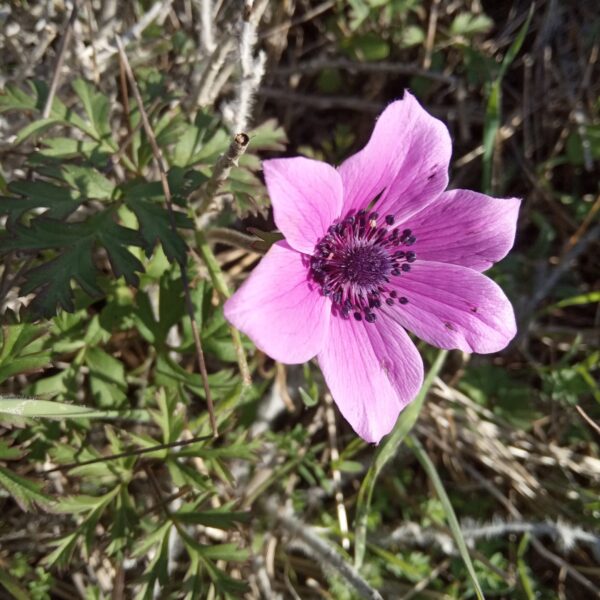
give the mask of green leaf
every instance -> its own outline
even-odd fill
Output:
[[[171,222],[171,218],[167,209],[156,203],[145,199],[128,195],[125,199],[126,204],[134,213],[138,219],[140,232],[145,242],[144,247],[148,256],[150,256],[156,243],[160,242],[165,253],[169,260],[181,264],[185,263],[187,255],[187,247],[184,241],[177,231],[174,231]],[[193,228],[193,222],[181,212],[174,211],[173,216],[176,228]]]
[[[48,318],[53,317],[60,308],[70,312],[75,310],[71,280],[74,279],[89,296],[96,297],[102,296],[102,290],[96,283],[97,275],[96,268],[92,261],[93,241],[86,240],[67,250],[56,258],[28,271],[25,276],[26,280],[21,289],[21,294],[27,294],[35,292],[36,296],[28,308],[33,314]]]
[[[457,518],[449,498],[446,492],[435,466],[418,440],[411,435],[407,440],[408,444],[423,467],[434,487],[444,509],[445,516],[462,559],[465,565],[477,596],[478,600],[485,600],[483,592],[480,585],[472,562]]]
[[[61,123],[60,120],[53,118],[47,118],[45,119],[39,119],[32,122],[27,125],[20,130],[17,135],[14,143],[17,145],[21,143],[33,135],[40,134],[55,125]]]
[[[36,341],[45,334],[45,330],[36,325],[28,324],[16,324],[3,326],[1,334],[2,344],[0,351],[0,382],[14,375],[38,369],[48,364],[51,355],[50,351],[43,350]]]
[[[362,60],[369,61],[385,60],[390,55],[390,44],[379,35],[374,33],[368,33],[352,38],[350,45],[357,57]]]
[[[12,250],[42,250],[56,248],[62,249],[56,257],[29,270],[24,274],[25,282],[20,289],[23,294],[35,292],[36,296],[29,307],[32,312],[44,316],[53,316],[60,307],[71,313],[75,309],[71,281],[75,280],[87,294],[93,297],[101,296],[103,292],[97,283],[98,271],[93,261],[94,250],[97,245],[103,246],[108,254],[116,276],[124,276],[129,284],[137,285],[136,271],[143,271],[143,265],[126,247],[133,245],[142,246],[143,242],[138,232],[121,226],[114,221],[111,209],[96,214],[85,221],[64,223],[44,216],[36,218],[27,226],[20,224],[15,225],[8,234],[0,238],[0,253]]]
[[[99,139],[110,139],[111,135],[111,130],[109,120],[109,109],[110,107],[108,98],[102,94],[94,90],[90,84],[81,79],[77,79],[71,84],[74,90],[81,100],[86,114],[92,126],[95,136]]]
[[[85,200],[94,199],[104,199],[109,200],[112,198],[115,187],[113,183],[109,180],[97,170],[91,167],[69,164],[62,166],[62,178],[73,188],[78,190],[80,198]]]
[[[284,129],[278,123],[276,119],[268,119],[259,126],[249,131],[248,134],[250,138],[250,146],[253,153],[259,150],[284,151],[288,140]]]
[[[60,420],[67,418],[108,418],[113,417],[119,413],[98,410],[79,405],[58,402],[25,397],[4,396],[0,398],[0,415],[15,416],[26,418],[40,418]]]
[[[202,148],[204,137],[204,132],[199,128],[190,124],[184,131],[180,138],[174,147],[171,158],[171,164],[176,166],[185,167],[193,166],[195,156]]]
[[[355,531],[355,554],[354,561],[357,568],[362,566],[365,552],[367,531],[367,521],[376,481],[383,468],[396,454],[403,440],[413,427],[418,418],[425,398],[430,388],[445,362],[447,351],[442,350],[438,354],[425,379],[422,388],[417,396],[400,415],[392,431],[384,440],[378,448],[373,461],[362,483],[358,494]]]
[[[349,23],[351,31],[356,31],[361,25],[364,21],[369,15],[369,7],[365,0],[350,0],[348,2],[352,9],[350,23]]]
[[[196,394],[203,398],[205,397],[204,388],[200,374],[190,373],[179,365],[173,362],[170,358],[160,355],[157,360],[155,374],[155,380],[158,385],[164,385],[168,389],[179,384],[185,385]],[[209,373],[208,378],[211,392],[214,397],[223,397],[232,393],[237,387],[239,383],[239,379],[230,369],[222,369],[214,373]]]
[[[458,14],[454,19],[450,27],[450,34],[457,36],[471,36],[480,33],[487,33],[493,26],[493,21],[487,15],[483,14],[476,15],[468,12],[464,12]]]
[[[47,495],[41,491],[41,485],[21,476],[6,468],[0,466],[0,485],[5,488],[19,505],[23,511],[28,511],[37,506],[46,507],[52,503],[52,499]]]
[[[180,522],[186,524],[201,524],[208,527],[212,527],[226,530],[232,528],[235,523],[246,523],[250,521],[251,517],[251,512],[228,512],[224,509],[207,511],[193,511],[188,509],[184,509],[174,514],[174,517]]]
[[[97,167],[105,166],[110,155],[108,151],[96,140],[81,140],[65,137],[53,137],[40,140],[45,147],[39,150],[38,154],[45,157],[67,159],[84,157]]]
[[[28,82],[30,89],[30,93],[29,94],[21,89],[17,85],[11,84],[6,86],[5,90],[0,95],[0,112],[12,110],[31,111],[36,109],[37,105],[37,95],[35,95],[35,89],[32,83]]]
[[[125,370],[122,363],[105,352],[98,347],[88,347],[85,353],[85,361],[90,370],[89,379],[91,392],[97,404],[102,407],[119,407],[123,405],[126,400],[127,384],[125,378]]]
[[[23,454],[19,449],[15,447],[9,446],[6,441],[0,440],[0,460],[16,460],[22,458]]]
[[[312,407],[316,405],[318,401],[318,397],[314,397],[307,393],[302,387],[298,387],[298,390],[302,399],[306,407]]]
[[[17,110],[41,114],[46,102],[48,95],[48,85],[43,81],[35,80],[33,81],[28,81],[29,91],[24,91],[16,86],[7,86],[7,90],[4,94],[0,94],[0,112],[11,110]],[[76,112],[69,108],[55,95],[52,103],[49,118],[54,120],[58,123],[70,125],[79,129],[91,137],[98,137],[98,133],[93,125],[92,126],[80,117]],[[33,129],[37,126],[32,125]]]
[[[57,546],[51,553],[44,558],[44,562],[49,568],[55,565],[64,566],[69,562],[80,534],[79,530],[77,530],[53,543]]]
[[[600,291],[596,291],[570,297],[562,300],[551,306],[547,308],[547,311],[557,308],[565,308],[571,306],[579,306],[589,304],[595,304],[600,303]]]
[[[68,188],[54,185],[43,181],[18,181],[9,183],[9,191],[21,197],[0,197],[0,214],[9,215],[9,221],[6,226],[9,227],[23,215],[33,209],[47,208],[42,214],[46,217],[60,219],[65,217],[72,213],[79,205],[74,192]]]
[[[425,39],[425,32],[420,26],[410,25],[403,29],[401,33],[401,45],[406,48],[414,46],[423,43]]]

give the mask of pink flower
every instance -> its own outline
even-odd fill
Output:
[[[277,225],[287,240],[275,243],[239,290],[225,305],[225,318],[254,341],[257,347],[279,362],[291,364],[302,363],[316,356],[332,395],[344,417],[364,440],[377,442],[392,429],[401,410],[416,396],[423,382],[423,360],[405,330],[440,348],[456,348],[467,352],[490,353],[503,349],[517,332],[512,306],[498,285],[481,273],[506,255],[513,244],[520,201],[516,199],[497,199],[469,190],[447,190],[451,142],[447,126],[427,113],[412,95],[405,93],[404,98],[389,105],[378,119],[368,144],[336,169],[325,163],[301,157],[264,161],[264,171]]]

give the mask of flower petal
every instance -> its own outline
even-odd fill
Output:
[[[378,443],[393,427],[401,410],[417,395],[423,380],[423,364],[419,353],[405,331],[391,320],[382,318],[373,324],[332,316],[327,338],[318,360],[331,393],[341,412],[359,436],[369,442]]]
[[[398,323],[429,343],[444,349],[457,348],[467,352],[490,353],[503,349],[516,334],[516,326],[514,312],[511,304],[499,286],[485,275],[471,269],[457,265],[418,260],[412,266],[411,271],[391,281],[399,295],[407,298],[409,303],[397,306],[392,315]]]
[[[302,157],[276,159],[264,161],[263,166],[267,188],[272,202],[275,222],[292,248],[301,252],[311,254],[317,241],[322,237],[334,220],[340,216],[343,195],[341,178],[335,169],[326,163]]]
[[[363,149],[345,161],[339,168],[344,187],[344,213],[349,210],[366,208],[377,195],[382,194],[375,207],[380,215],[394,214],[396,221],[402,222],[433,200],[446,188],[448,181],[448,167],[451,155],[451,142],[448,130],[443,123],[426,112],[410,92],[405,92],[403,99],[390,104],[379,117],[369,141]]]
[[[277,361],[290,364],[302,363],[313,357],[321,350],[328,327],[330,315],[329,300],[321,295],[307,278],[306,257],[295,251],[285,242],[276,242],[240,288],[224,305],[224,316],[238,329],[250,337],[257,347]]]
[[[503,258],[513,246],[520,203],[518,198],[500,199],[467,190],[454,190],[444,193],[434,202],[410,219],[409,225],[418,239],[415,249],[420,259],[457,264],[480,271],[484,271]]]

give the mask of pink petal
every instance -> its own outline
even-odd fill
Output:
[[[334,168],[325,163],[302,157],[267,160],[263,164],[266,183],[273,207],[275,223],[293,249],[311,254],[317,241],[322,237],[334,220],[340,216],[343,195],[341,178]]]
[[[398,305],[391,311],[396,321],[432,345],[448,349],[457,348],[467,352],[490,353],[503,349],[516,334],[516,325],[512,305],[498,285],[483,274],[463,266],[418,260],[412,266],[411,271],[392,281],[398,295],[408,298],[408,304]]]
[[[412,218],[408,224],[417,238],[415,249],[419,259],[452,263],[457,264],[480,271],[486,270],[506,255],[513,245],[515,236],[520,200],[515,198],[499,199],[468,190],[452,190],[441,195],[438,199]]]
[[[365,208],[379,194],[384,192],[375,206],[381,217],[392,213],[398,222],[402,222],[432,201],[446,188],[448,181],[448,167],[451,155],[451,140],[446,126],[424,110],[416,99],[406,91],[403,99],[392,103],[386,108],[377,121],[369,142],[362,150],[345,161],[339,168],[344,187],[344,213],[349,210]]]
[[[374,324],[336,317],[331,318],[328,339],[317,358],[331,393],[341,412],[359,436],[369,442],[378,443],[393,427],[401,410],[417,395],[423,380],[423,365],[419,353],[405,331],[395,323],[384,316]]]
[[[257,347],[275,360],[290,364],[303,363],[316,355],[322,348],[329,323],[330,313],[329,301],[307,280],[307,268],[304,263],[307,257],[295,251],[285,242],[277,242],[268,252],[241,287],[224,305],[224,316],[238,329],[250,337]]]

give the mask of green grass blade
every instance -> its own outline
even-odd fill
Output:
[[[484,149],[483,158],[483,173],[482,190],[486,193],[491,193],[491,188],[492,170],[494,146],[501,119],[502,81],[510,65],[514,60],[521,48],[526,35],[528,31],[533,14],[534,9],[534,5],[532,4],[527,18],[503,59],[497,78],[493,81],[491,85],[486,108],[483,138],[483,145]]]
[[[526,533],[522,538],[519,544],[517,554],[517,567],[522,587],[527,600],[535,600],[536,596],[533,585],[528,572],[528,568],[524,558],[529,546],[530,535]]]
[[[393,430],[385,439],[379,447],[375,455],[373,462],[362,483],[358,494],[355,531],[355,553],[354,560],[356,568],[360,568],[363,562],[366,547],[367,521],[375,484],[380,473],[389,460],[394,457],[404,439],[416,422],[425,398],[432,384],[442,367],[447,355],[447,351],[441,350],[426,377],[422,387],[417,397],[401,414]]]
[[[0,416],[5,415],[14,417],[31,418],[63,419],[68,418],[110,418],[129,417],[134,418],[133,411],[124,412],[116,411],[105,411],[93,409],[85,406],[32,398],[13,396],[0,396]]]
[[[431,481],[442,504],[448,524],[459,552],[464,562],[476,593],[478,600],[486,600],[476,575],[472,561],[457,518],[451,503],[436,468],[418,439],[413,436],[409,436],[407,440],[407,444],[412,450],[426,472]]]

